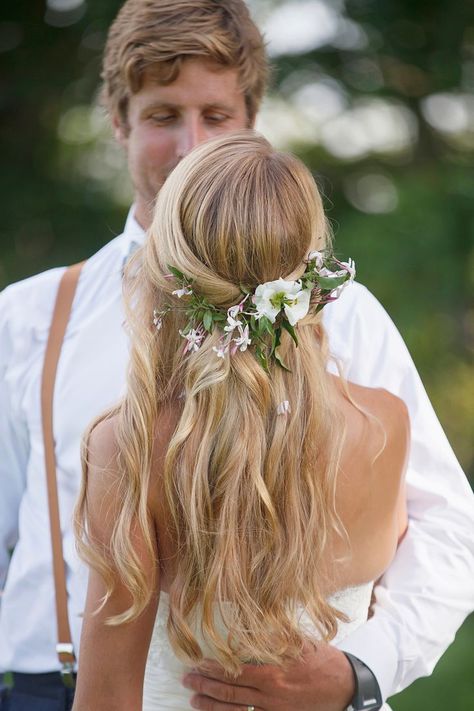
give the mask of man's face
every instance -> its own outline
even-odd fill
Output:
[[[250,126],[244,96],[239,87],[237,70],[220,67],[208,61],[197,59],[189,59],[183,63],[177,79],[169,85],[160,85],[150,79],[146,80],[141,90],[130,98],[128,110],[128,128],[124,128],[118,121],[114,121],[116,137],[127,151],[129,171],[135,190],[136,218],[145,229],[149,226],[156,195],[169,174],[181,159],[197,145],[213,137]]]

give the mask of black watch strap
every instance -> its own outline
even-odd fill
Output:
[[[351,702],[345,711],[377,711],[382,708],[383,702],[379,685],[375,676],[368,666],[356,657],[348,653],[344,653],[350,664],[354,675],[355,685],[355,693]]]

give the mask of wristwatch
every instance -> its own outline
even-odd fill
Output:
[[[379,711],[383,704],[380,688],[375,676],[368,666],[356,657],[348,653],[344,653],[350,664],[354,675],[355,685],[355,693],[353,698],[344,711]]]

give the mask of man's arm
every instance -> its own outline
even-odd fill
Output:
[[[359,284],[357,300],[345,347],[340,345],[339,350],[344,350],[347,378],[360,384],[386,388],[404,400],[409,409],[411,422],[411,447],[406,478],[409,527],[393,561],[375,589],[375,602],[372,618],[338,646],[361,659],[375,672],[385,698],[404,689],[417,678],[430,674],[439,658],[453,640],[456,632],[474,606],[474,580],[472,574],[474,563],[474,496],[436,416],[408,351],[398,331],[378,301]]]
[[[18,395],[18,386],[15,373],[15,347],[12,329],[12,309],[8,289],[0,294],[0,591],[3,589],[9,565],[10,553],[17,541],[18,531],[19,508],[26,481],[26,471],[29,454],[29,442],[27,426],[19,411],[19,404],[15,399]]]
[[[376,299],[362,286],[356,285],[347,290],[333,309],[325,309],[325,322],[332,352],[344,363],[346,378],[362,385],[385,388],[404,400],[410,412],[411,426],[411,450],[407,473],[408,529],[394,560],[375,589],[376,601],[371,618],[337,646],[362,660],[376,675],[384,698],[404,689],[416,678],[430,673],[437,661],[452,641],[457,630],[474,606],[474,538],[473,534],[474,496],[436,417],[404,342],[391,320]],[[333,687],[324,664],[318,669],[315,658],[309,656],[297,671],[292,665],[284,672],[268,667],[245,667],[242,676],[232,683],[217,675],[214,680],[199,674],[189,676],[185,683],[199,693],[198,708],[208,711],[227,707],[216,705],[213,699],[224,699],[235,694],[239,686],[251,683],[259,698],[261,708],[282,711],[298,708],[310,711],[342,711],[347,688],[339,681],[345,678],[347,658],[335,649],[331,661]],[[320,645],[320,659],[329,652],[325,645]]]

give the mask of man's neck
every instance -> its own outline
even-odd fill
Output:
[[[142,227],[145,232],[151,225],[152,217],[152,213],[150,209],[144,204],[144,202],[137,199],[135,206],[134,217],[138,224]]]

